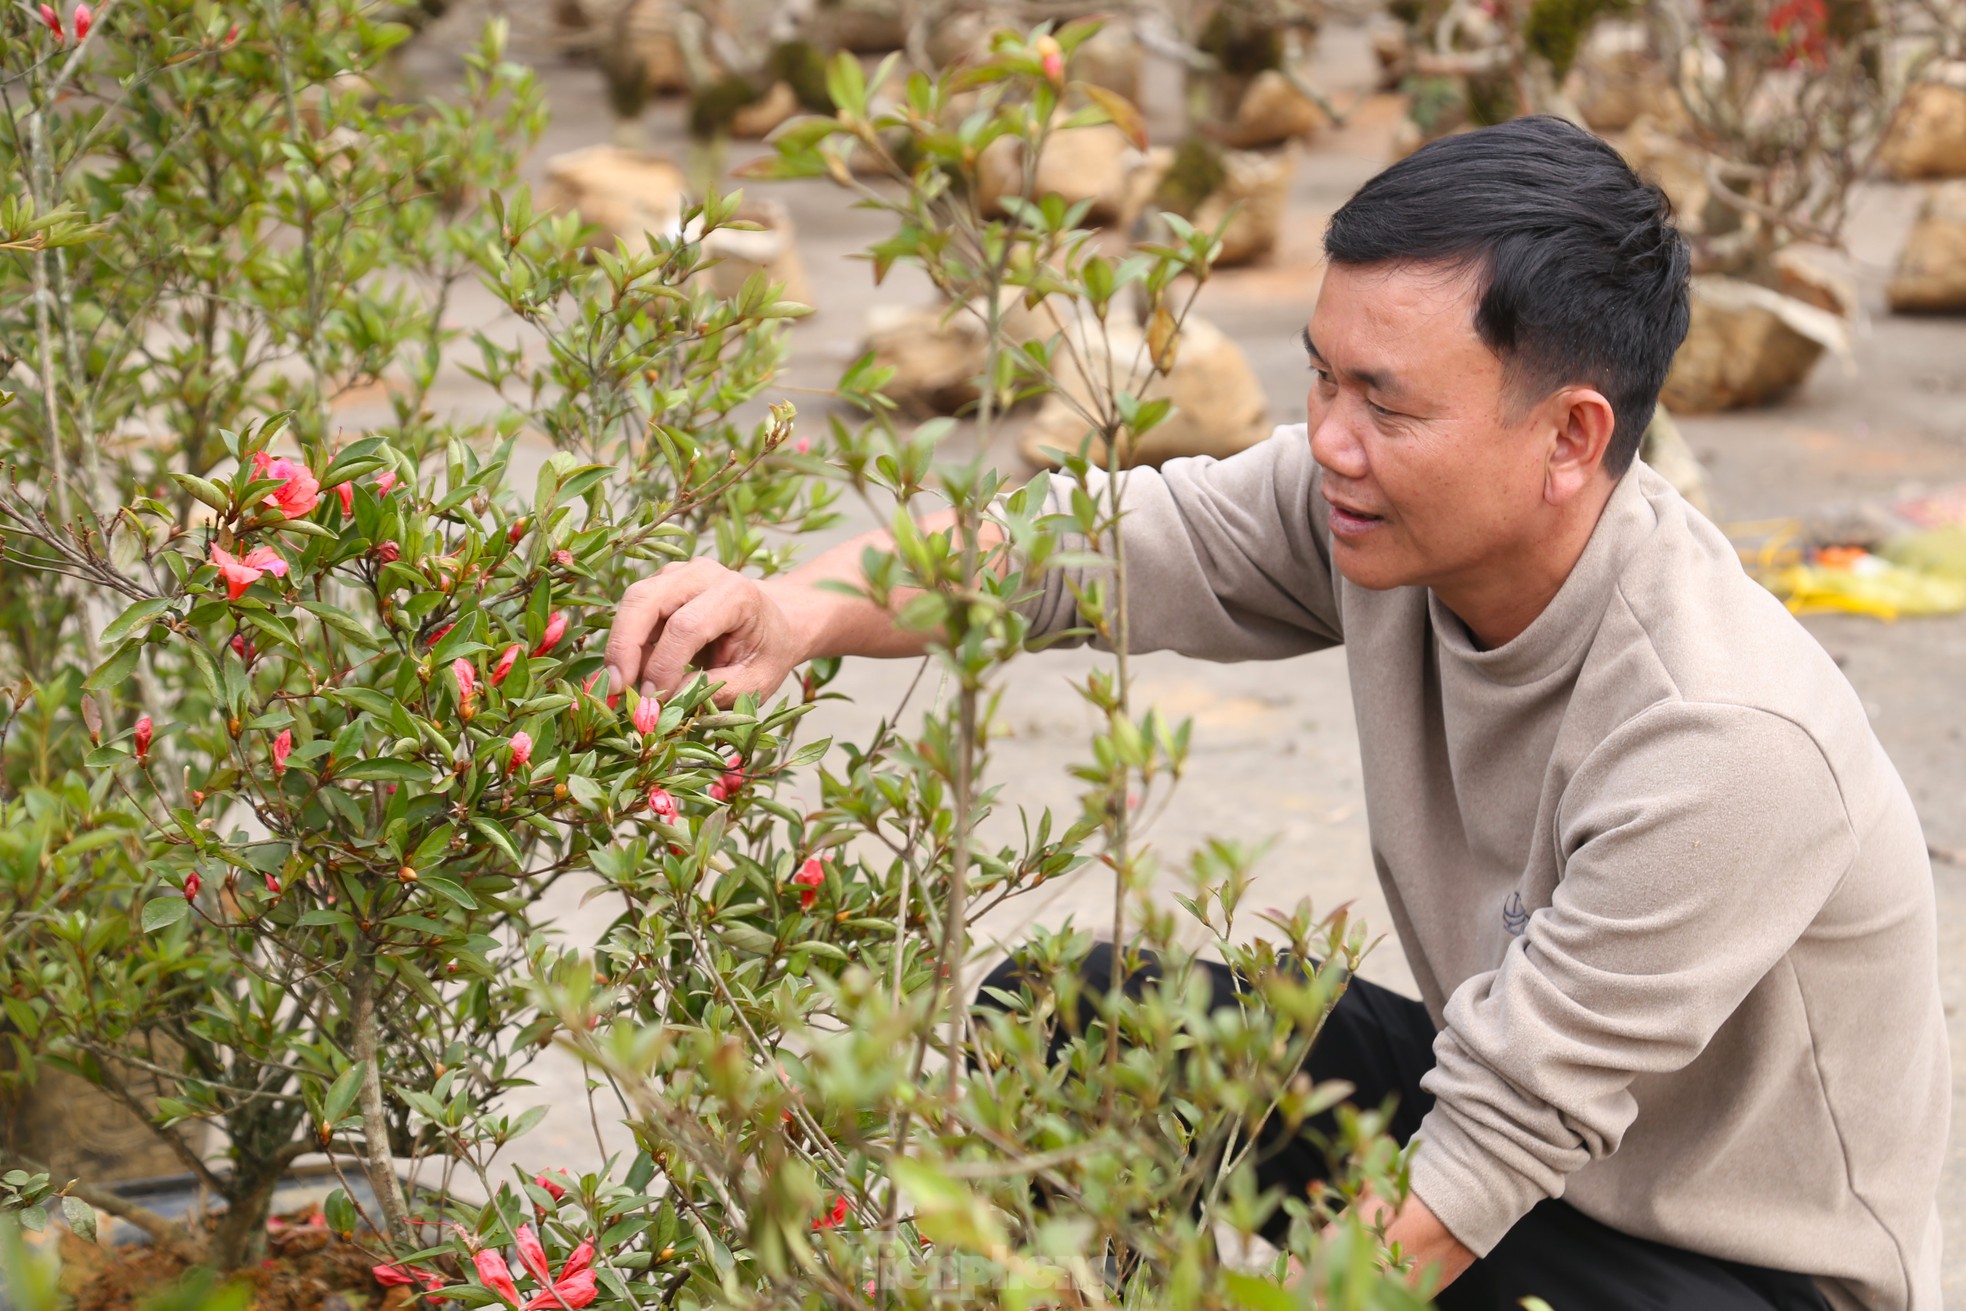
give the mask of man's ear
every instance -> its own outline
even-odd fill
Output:
[[[1549,450],[1544,494],[1546,502],[1554,506],[1568,502],[1589,486],[1605,462],[1616,426],[1616,413],[1607,398],[1594,388],[1579,386],[1562,389],[1551,398],[1555,431]]]

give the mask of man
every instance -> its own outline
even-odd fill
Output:
[[[1130,475],[1125,496],[1133,642],[1219,660],[1281,657],[1343,643],[1356,702],[1374,856],[1422,1001],[1355,983],[1314,1071],[1399,1096],[1414,1148],[1411,1197],[1388,1232],[1450,1282],[1442,1306],[1501,1307],[1536,1292],[1558,1307],[1939,1309],[1936,1189],[1950,1099],[1929,865],[1915,812],[1850,686],[1800,626],[1744,574],[1729,543],[1634,456],[1687,319],[1687,252],[1662,199],[1601,142],[1555,119],[1527,119],[1434,143],[1370,181],[1332,220],[1325,242],[1330,267],[1308,328],[1309,422],[1228,461],[1184,460]],[[860,541],[779,582],[753,583],[700,561],[631,588],[608,649],[615,680],[672,688],[696,654],[731,691],[773,689],[797,661],[823,653],[916,654],[922,645],[875,608],[812,586],[856,573]],[[1074,625],[1067,580],[1054,576],[1029,609],[1039,635]]]

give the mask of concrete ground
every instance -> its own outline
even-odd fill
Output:
[[[1916,207],[1917,188],[1877,184],[1858,203],[1848,239],[1869,318],[1850,362],[1825,361],[1797,394],[1768,410],[1683,420],[1684,432],[1707,469],[1723,523],[1815,514],[1842,504],[1897,497],[1966,481],[1966,321],[1889,317],[1881,290]],[[1249,907],[1286,906],[1305,896],[1323,910],[1348,901],[1368,924],[1388,925],[1369,859],[1354,720],[1342,652],[1277,663],[1218,666],[1160,654],[1137,662],[1140,698],[1195,721],[1193,765],[1179,796],[1147,836],[1170,870],[1208,835],[1275,839]],[[1848,673],[1914,796],[1934,850],[1944,996],[1954,1041],[1956,1118],[1966,1127],[1966,772],[1966,616],[1898,622],[1826,615],[1803,621]],[[1321,136],[1299,159],[1283,248],[1269,266],[1220,273],[1204,291],[1199,310],[1244,346],[1280,423],[1301,420],[1307,379],[1296,335],[1313,305],[1321,219],[1386,162],[1393,106],[1368,104],[1347,128]],[[853,254],[884,233],[883,222],[822,182],[769,188],[793,213],[819,314],[795,326],[788,388],[826,388],[852,355],[866,309],[877,303],[923,304],[924,284],[899,272],[878,290]],[[1083,754],[1090,720],[1069,686],[1097,657],[1062,652],[1026,662],[1004,702],[1004,735],[993,761],[1006,806],[1074,805],[1067,765]],[[537,24],[515,11],[515,55],[538,64],[555,116],[541,156],[608,139],[611,124],[598,75],[545,50]],[[543,1069],[539,1098],[555,1108],[518,1154],[525,1165],[582,1164],[626,1143],[617,1126],[590,1127],[576,1069]],[[1035,923],[1109,924],[1110,886],[1090,873],[1006,907],[985,927],[998,941],[1013,942]],[[855,703],[828,709],[811,731],[853,741],[894,708],[916,672],[914,663],[850,664],[841,684]],[[1370,64],[1358,32],[1328,32],[1320,72],[1342,102]],[[1947,1150],[1942,1206],[1955,1253],[1966,1250],[1966,1131]],[[443,34],[413,55],[412,70],[436,82],[451,74],[456,41]],[[1364,973],[1395,988],[1411,986],[1396,943],[1389,939],[1371,956]],[[646,117],[652,139],[681,155],[678,107],[663,103]],[[568,903],[564,927],[577,940],[605,920],[605,906]],[[1947,1304],[1966,1308],[1966,1256],[1947,1259]],[[824,397],[790,391],[807,416],[824,414]],[[468,317],[491,309],[467,298],[458,309]]]

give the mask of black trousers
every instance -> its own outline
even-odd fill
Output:
[[[1524,1216],[1496,1246],[1435,1299],[1441,1311],[1516,1311],[1525,1296],[1540,1296],[1556,1311],[1829,1311],[1828,1303],[1807,1276],[1728,1261],[1623,1234],[1582,1214],[1561,1199],[1547,1199]],[[1357,1089],[1352,1100],[1362,1108],[1396,1102],[1389,1131],[1405,1144],[1433,1103],[1419,1081],[1431,1066],[1435,1028],[1421,1003],[1354,977],[1322,1030],[1305,1066],[1314,1081],[1342,1079]],[[1277,1143],[1282,1127],[1276,1124],[1257,1171],[1260,1181],[1299,1195],[1329,1170],[1323,1151],[1306,1137]],[[1097,944],[1079,970],[1090,994],[1099,996],[1111,987],[1115,956],[1109,943]],[[1014,961],[1005,961],[984,980],[977,1004],[1001,1009],[989,991],[1017,992],[1020,982]],[[1211,974],[1215,1009],[1236,1005],[1236,980],[1227,965],[1203,961]],[[1158,963],[1146,955],[1124,986],[1133,995],[1159,974]],[[1329,1114],[1308,1127],[1329,1136],[1335,1135],[1335,1117]],[[1051,1039],[1053,1057],[1070,1037],[1061,1030]],[[1081,1031],[1094,1017],[1088,1000],[1078,1017]],[[1268,1236],[1277,1240],[1288,1222],[1281,1217]]]

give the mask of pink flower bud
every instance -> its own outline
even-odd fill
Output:
[[[543,1284],[550,1285],[553,1281],[552,1273],[543,1246],[529,1224],[521,1224],[514,1233],[514,1242],[522,1265],[526,1271]]]
[[[427,645],[434,647],[456,626],[453,622],[442,626],[433,632],[427,640]]]
[[[800,902],[802,909],[810,909],[816,899],[818,888],[824,884],[824,874],[822,862],[816,857],[809,857],[802,864],[799,870],[791,877],[790,882],[801,887]]]
[[[372,553],[377,562],[383,564],[393,563],[400,559],[400,545],[395,540],[385,540],[374,547]]]
[[[659,722],[660,712],[660,703],[652,696],[644,696],[637,701],[633,713],[633,725],[638,732],[645,736],[655,732]]]
[[[273,767],[276,778],[284,774],[287,767],[286,763],[293,747],[293,737],[290,729],[283,729],[276,737],[272,746]]]
[[[41,19],[59,41],[64,38],[63,28],[59,14],[51,5],[44,3],[39,5],[39,12]]]
[[[353,511],[353,498],[352,483],[343,482],[333,489],[341,505],[344,517],[352,517]]]
[[[804,436],[799,436],[794,443],[794,452],[801,455],[809,453],[811,449],[811,444],[810,439]]]
[[[250,665],[255,657],[256,651],[253,643],[246,638],[242,632],[233,636],[228,645],[231,650],[245,663]]]
[[[523,644],[513,643],[507,647],[497,660],[491,672],[489,680],[493,686],[499,685],[510,673],[523,649]]]
[[[460,700],[468,700],[476,694],[476,676],[474,667],[469,660],[463,657],[458,657],[452,663],[452,671],[457,684]]]
[[[572,568],[575,562],[571,551],[566,549],[560,549],[553,552],[551,558],[553,563],[564,568]]]
[[[520,1301],[516,1287],[504,1258],[497,1251],[486,1249],[473,1253],[473,1263],[481,1282],[489,1289],[514,1306],[518,1306]]]
[[[235,22],[229,28],[225,38],[224,44],[230,45],[237,41],[240,33],[239,25]]]
[[[197,871],[192,871],[186,877],[183,889],[183,894],[187,902],[195,902],[202,885],[202,881]]]
[[[391,491],[398,481],[398,475],[392,470],[384,470],[376,475],[374,480],[379,496],[385,496]]]
[[[146,757],[153,739],[154,726],[151,717],[146,714],[139,718],[134,727],[134,745],[136,757],[141,763]]]
[[[551,652],[561,640],[568,626],[568,621],[563,611],[555,611],[550,615],[541,638],[531,654],[535,657],[543,656]]]
[[[586,1239],[569,1254],[558,1275],[558,1282],[570,1281],[589,1269],[595,1250],[592,1239]],[[599,1016],[593,1016],[592,1020],[598,1020]],[[595,1026],[590,1022],[590,1028]]]
[[[651,811],[659,818],[672,824],[677,822],[679,813],[674,797],[659,785],[651,788],[648,794],[648,804]]]
[[[551,1196],[555,1202],[562,1200],[568,1189],[561,1183],[556,1181],[567,1179],[563,1170],[536,1175],[533,1182]]]
[[[508,529],[507,536],[508,544],[517,544],[524,535],[528,525],[528,520],[523,517],[512,523]]]
[[[512,734],[509,740],[510,756],[508,772],[524,767],[529,763],[533,748],[533,741],[529,734],[523,731],[519,731]]]
[[[267,893],[277,897],[281,891],[281,885],[277,877],[272,872],[268,872],[264,875]]]
[[[727,791],[722,781],[711,783],[705,792],[711,800],[720,803],[725,802],[728,798]]]
[[[78,42],[86,38],[92,26],[92,12],[87,4],[78,4],[74,11],[74,21],[75,35]]]

